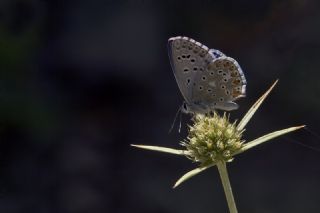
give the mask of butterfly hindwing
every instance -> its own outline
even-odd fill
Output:
[[[208,107],[208,112],[215,109],[228,110],[233,110],[238,108],[237,104],[232,102],[240,97],[245,96],[245,91],[246,81],[244,77],[243,73],[238,63],[232,58],[226,56],[222,56],[218,58],[213,60],[206,68],[204,73],[195,77],[195,84],[193,90],[193,94],[192,99],[196,102]]]

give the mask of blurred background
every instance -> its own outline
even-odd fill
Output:
[[[157,1],[135,0],[116,1],[104,0],[55,0],[0,0],[0,212],[7,213],[70,213],[93,213],[108,212],[113,213],[140,212],[166,213],[227,212],[227,206],[217,169],[210,169],[186,182],[174,191],[171,187],[176,180],[197,165],[182,157],[131,148],[129,144],[145,144],[179,148],[179,142],[186,137],[190,116],[183,115],[181,134],[176,125],[172,133],[168,133],[175,114],[183,100],[174,78],[167,55],[167,41],[169,37],[183,35],[193,38],[212,48],[219,49],[239,62],[247,79],[247,97],[238,101],[240,108],[231,113],[231,119],[239,119],[253,103],[277,78],[280,82],[248,125],[244,136],[247,141],[269,132],[295,125],[306,124],[310,130],[302,130],[279,138],[240,155],[228,167],[239,212],[254,213],[297,212],[320,213],[319,195],[320,185],[320,110],[320,59],[320,5],[317,0],[291,1],[262,0],[258,1],[241,0]]]

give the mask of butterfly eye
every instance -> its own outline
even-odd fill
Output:
[[[185,112],[189,111],[188,110],[188,107],[186,103],[183,103],[182,107]]]
[[[190,60],[193,64],[195,61],[195,59],[193,58]]]
[[[221,97],[219,100],[221,102],[225,101],[223,100],[225,99]]]
[[[190,70],[188,68],[183,68],[185,69],[182,71],[187,72]]]
[[[205,81],[206,80],[206,76],[202,76],[202,80]]]
[[[194,67],[193,70],[196,71],[199,69],[196,67]]]
[[[221,85],[221,89],[225,89],[227,87],[225,85]]]

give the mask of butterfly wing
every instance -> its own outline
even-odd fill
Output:
[[[208,65],[203,73],[198,73],[193,84],[192,94],[191,98],[193,102],[197,103],[202,106],[206,106],[206,113],[214,109],[228,110],[233,110],[238,108],[237,104],[233,102],[237,99],[245,96],[246,84],[246,80],[244,76],[243,72],[237,61],[232,58],[223,55],[217,58],[212,61]]]
[[[209,52],[211,54],[214,56],[214,60],[216,58],[218,58],[226,55],[220,51],[216,49],[210,49]]]
[[[192,104],[192,92],[193,86],[197,73],[203,72],[207,66],[213,59],[215,55],[208,53],[209,49],[205,46],[198,42],[192,39],[187,37],[183,37],[179,36],[168,39],[168,48],[170,61],[173,71],[175,77],[180,90],[185,100],[188,104]]]

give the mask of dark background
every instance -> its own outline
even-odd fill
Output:
[[[303,212],[320,213],[320,138],[319,134],[320,97],[320,5],[317,0],[293,1],[260,0],[256,1],[243,0],[155,1],[138,0],[116,1],[101,0],[55,1],[27,0],[0,0],[0,212],[6,213],[97,212],[119,213],[136,212],[168,213],[227,212],[227,206],[218,174],[215,168],[198,175],[174,190],[170,188],[179,177],[196,166],[183,157],[131,148],[129,144],[146,144],[179,148],[179,141],[186,137],[186,123],[190,123],[190,116],[183,116],[182,132],[178,134],[177,127],[168,135],[175,113],[183,101],[172,73],[167,54],[167,39],[172,36],[185,35],[195,39],[212,48],[219,49],[239,62],[247,79],[247,97],[238,101],[240,109],[231,113],[231,119],[239,119],[250,106],[277,78],[280,82],[248,125],[244,136],[246,140],[251,140],[265,133],[295,125],[306,124],[311,131],[302,130],[280,138],[239,155],[228,167],[239,212],[248,213]]]

